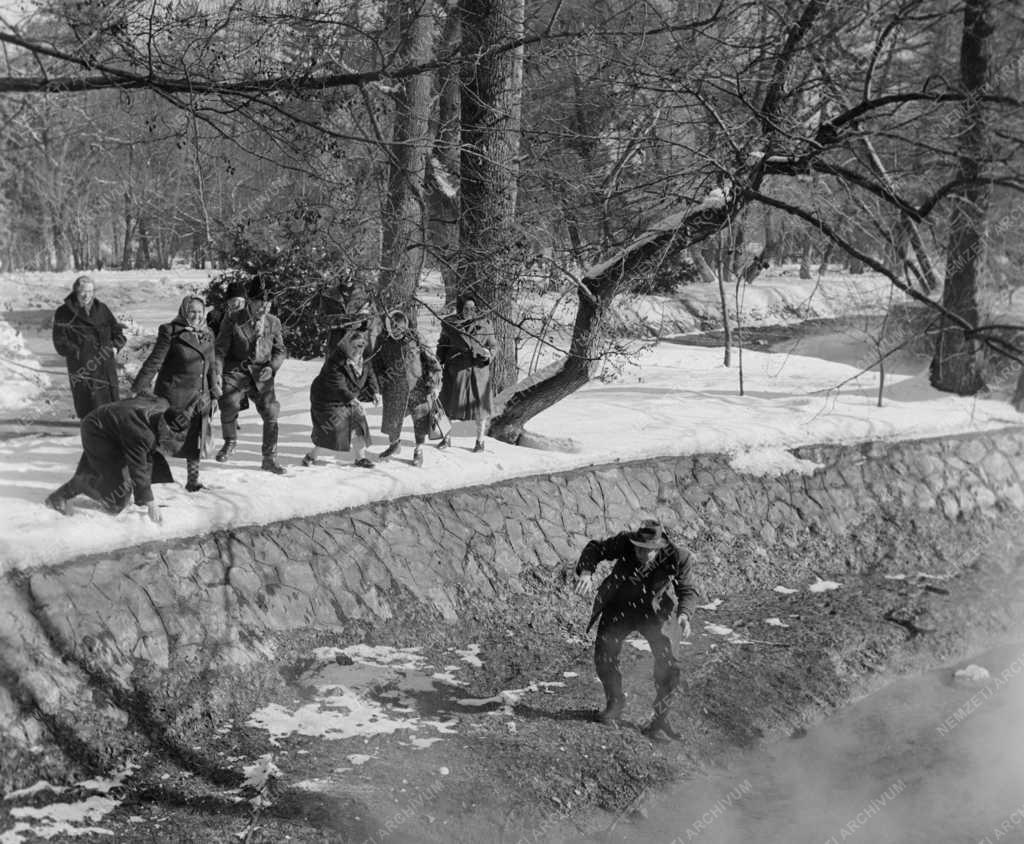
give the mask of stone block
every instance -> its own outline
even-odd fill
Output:
[[[967,438],[957,442],[956,453],[959,458],[969,465],[975,466],[981,463],[989,453],[990,446],[980,439],[974,438]]]
[[[960,507],[954,495],[947,493],[943,493],[936,498],[938,504],[946,518],[950,520],[956,520],[960,514]]]
[[[997,505],[997,498],[994,492],[986,486],[980,486],[973,491],[975,499],[979,508],[985,511],[992,511]]]
[[[1015,483],[1006,486],[1001,489],[998,494],[999,501],[1017,510],[1024,510],[1024,490],[1019,483]]]
[[[493,564],[496,571],[505,579],[518,585],[518,577],[523,568],[523,561],[521,553],[503,538],[499,537],[495,541],[493,551]]]
[[[997,450],[993,450],[981,461],[980,468],[991,487],[997,487],[1016,479],[1010,460],[1001,452]]]

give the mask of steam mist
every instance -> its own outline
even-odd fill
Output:
[[[994,650],[946,669],[895,682],[811,730],[805,737],[778,744],[710,779],[685,783],[654,803],[645,822],[616,827],[612,840],[664,844],[695,841],[704,844],[831,844],[848,841],[870,844],[911,844],[915,842],[987,844],[1024,841],[1024,644]],[[953,671],[970,663],[982,665],[991,673],[989,679],[966,687],[953,680]]]

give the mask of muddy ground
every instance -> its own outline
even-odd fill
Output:
[[[123,804],[99,823],[122,842],[289,841],[490,842],[603,840],[614,829],[618,835],[649,798],[672,783],[733,761],[762,744],[792,736],[897,674],[918,672],[1003,643],[1024,641],[1024,545],[1017,523],[963,525],[963,534],[992,535],[989,549],[968,566],[891,579],[894,570],[835,577],[841,588],[813,594],[805,586],[788,596],[767,588],[723,597],[716,611],[698,610],[690,645],[681,646],[682,684],[672,715],[681,740],[660,745],[641,735],[653,694],[650,655],[627,645],[622,656],[629,702],[621,728],[599,726],[591,718],[603,699],[591,664],[591,640],[584,632],[588,601],[577,599],[574,614],[565,573],[532,583],[528,594],[503,606],[480,609],[455,625],[439,625],[411,613],[390,639],[370,643],[415,646],[439,667],[450,661],[451,649],[479,642],[482,665],[460,671],[464,686],[415,693],[415,709],[450,723],[454,731],[427,748],[411,749],[405,731],[364,739],[282,738],[275,747],[265,730],[244,726],[244,719],[203,727],[197,718],[177,736],[193,756],[152,744],[123,791]],[[298,680],[314,645],[352,644],[353,638],[317,634],[288,641],[294,659],[280,664],[280,683],[267,694],[292,707],[308,693]],[[261,794],[240,787],[240,768],[268,752],[281,772]],[[514,705],[466,706],[456,701],[467,697],[484,698],[542,681],[565,683],[524,693]],[[708,622],[728,626],[753,644],[735,644],[704,629]],[[18,801],[29,806],[53,802],[50,794]],[[110,837],[85,835],[74,841],[110,841]],[[351,753],[371,757],[364,764],[352,765]],[[766,626],[769,617],[779,618],[789,627]],[[382,687],[376,693],[387,699],[394,689]],[[0,830],[12,820],[0,815]]]

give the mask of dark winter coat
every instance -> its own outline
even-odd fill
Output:
[[[257,370],[269,365],[276,374],[287,357],[280,320],[272,314],[266,314],[262,331],[259,330],[259,313],[254,303],[249,303],[245,308],[225,316],[215,342],[215,353],[217,372],[226,376],[246,373],[255,375]]]
[[[493,329],[488,320],[481,319],[443,321],[437,349],[437,358],[442,367],[441,403],[449,417],[456,420],[475,420],[490,416],[492,412],[492,392],[490,374],[491,355],[496,345]]]
[[[410,331],[398,339],[394,339],[386,332],[380,333],[371,359],[382,397],[382,418],[381,431],[393,439],[397,438],[400,434],[405,416],[410,413],[415,416],[424,415],[428,412],[428,394],[439,387],[441,378],[441,367],[436,357],[425,348],[415,332]]]
[[[593,573],[600,561],[615,560],[613,568],[597,590],[588,629],[598,620],[602,613],[643,617],[669,617],[674,606],[676,614],[692,615],[695,608],[698,594],[693,582],[691,553],[676,547],[671,541],[658,552],[650,566],[642,570],[635,556],[630,532],[623,532],[604,540],[592,540],[584,548],[576,567],[576,574]]]
[[[337,451],[348,451],[351,446],[351,435],[358,432],[368,442],[370,434],[365,415],[360,404],[360,398],[371,400],[379,394],[377,379],[369,361],[363,361],[362,371],[357,373],[344,351],[339,347],[325,362],[320,372],[312,382],[310,390],[311,415],[313,427],[312,440],[315,445]]]
[[[97,406],[119,399],[118,378],[115,355],[126,343],[123,327],[104,303],[94,298],[87,314],[78,303],[75,294],[70,293],[55,313],[52,334],[54,347],[58,354],[65,358],[69,375],[76,415],[81,418]]]
[[[172,408],[183,409],[199,400],[204,410],[197,411],[182,453],[178,456],[194,459],[207,452],[212,434],[210,416],[205,407],[212,406],[211,397],[219,396],[219,389],[215,379],[213,346],[212,339],[205,331],[197,335],[181,317],[160,326],[154,347],[133,382],[133,393],[151,392],[167,401]]]
[[[180,439],[159,439],[161,430],[165,436],[169,433],[161,418],[168,406],[165,400],[139,397],[108,403],[92,411],[82,420],[81,433],[84,454],[75,475],[90,474],[90,488],[112,511],[127,505],[129,485],[125,481],[125,470],[137,505],[145,505],[153,501],[151,484],[173,482],[166,459],[159,449],[174,451],[180,446]]]

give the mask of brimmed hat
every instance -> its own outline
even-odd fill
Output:
[[[646,519],[642,521],[638,530],[630,536],[630,541],[634,546],[647,549],[659,549],[665,547],[667,543],[662,525],[659,521],[652,519]]]
[[[259,276],[255,276],[250,282],[248,288],[248,299],[264,300],[269,297],[269,292],[267,284],[265,280]]]
[[[225,292],[225,299],[240,298],[246,298],[246,284],[241,281],[232,281],[227,286]]]

